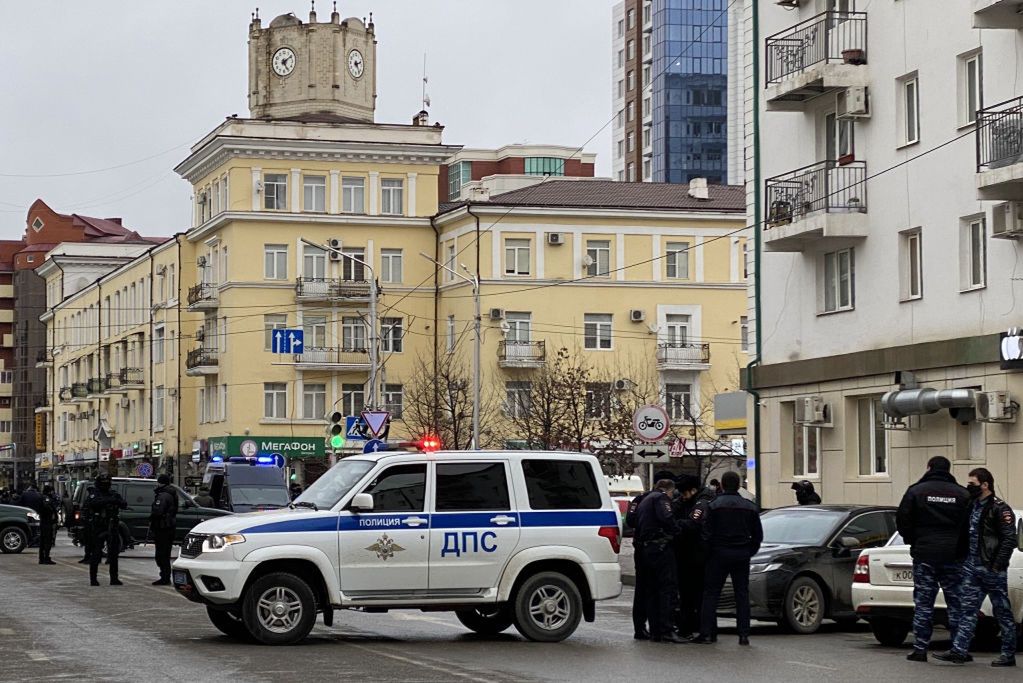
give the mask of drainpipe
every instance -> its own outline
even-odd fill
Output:
[[[754,368],[762,363],[761,255],[762,251],[761,207],[760,106],[760,84],[759,5],[758,0],[752,0],[752,64],[754,89],[753,94],[753,148],[754,218],[752,225],[754,232],[754,308],[755,330],[755,357],[746,365],[746,379],[747,391],[753,398],[753,433],[755,472],[754,470],[755,495],[758,506],[763,507],[760,408],[760,394],[754,386]]]
[[[476,337],[474,351],[474,402],[473,449],[481,448],[479,441],[480,415],[482,408],[480,389],[482,381],[481,341],[481,318],[480,251],[480,220],[478,215],[473,213],[470,202],[466,206],[467,213],[475,219],[475,289],[474,306],[475,316],[474,324]]]
[[[436,378],[439,370],[439,283],[438,279],[439,270],[435,265],[433,308],[434,308],[433,319],[433,370],[435,395],[433,404],[436,411],[439,399],[437,392]],[[434,261],[439,263],[440,255],[440,249],[439,230],[436,224],[434,216],[430,216],[430,222],[435,234]],[[438,415],[435,412],[433,419],[435,429]]]
[[[182,411],[180,403],[183,399],[181,369],[183,362],[182,350],[181,346],[183,338],[181,323],[181,304],[180,297],[178,297],[176,330],[177,344],[176,367],[178,394],[176,398],[179,402],[176,412],[177,416],[177,428],[175,438],[175,452],[174,456],[176,480],[179,486],[183,483],[180,464],[182,435],[181,430]],[[177,264],[181,266],[181,243],[182,233],[176,233],[174,237],[177,244]],[[177,272],[176,284],[180,291],[181,272]],[[151,289],[153,280],[151,277]]]

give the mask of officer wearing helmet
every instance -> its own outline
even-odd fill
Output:
[[[98,566],[102,557],[102,548],[106,543],[109,568],[110,585],[115,586],[123,585],[118,579],[118,557],[120,550],[119,516],[120,510],[127,508],[127,502],[113,489],[110,474],[102,473],[96,477],[94,490],[90,491],[83,506],[91,544],[89,555],[90,561],[90,586],[98,586]]]

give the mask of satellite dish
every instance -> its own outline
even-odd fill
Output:
[[[593,258],[588,254],[583,257],[582,261],[583,265],[587,267],[592,265],[594,262]]]
[[[510,325],[507,321],[503,320],[500,324],[500,328],[506,336],[509,331],[511,326]]]

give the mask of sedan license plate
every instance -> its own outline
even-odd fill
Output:
[[[188,577],[186,572],[182,570],[175,570],[173,573],[173,581],[174,585],[181,586],[187,585],[188,581]]]
[[[896,570],[892,572],[892,577],[893,581],[911,583],[913,582],[913,569],[903,569],[901,570]]]

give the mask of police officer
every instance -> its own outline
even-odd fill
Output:
[[[40,521],[39,551],[38,555],[40,564],[57,564],[50,559],[50,551],[55,530],[56,514],[52,502],[52,488],[47,487],[51,493],[49,497],[39,492],[34,482],[29,482],[26,489],[22,494],[20,504],[31,509],[38,514]]]
[[[150,523],[150,529],[155,545],[155,560],[159,570],[159,578],[151,583],[153,585],[169,585],[171,573],[171,554],[176,527],[176,515],[178,511],[178,501],[176,493],[170,484],[170,477],[166,474],[160,474],[157,480],[158,485],[154,490],[154,499],[151,510]]]
[[[703,590],[706,555],[700,533],[707,506],[716,494],[708,487],[701,489],[700,481],[695,475],[681,475],[676,483],[680,494],[676,501],[675,510],[680,529],[675,545],[679,592],[676,625],[679,635],[685,639],[699,630],[700,621],[699,616]]]
[[[630,503],[625,518],[625,523],[633,529],[634,563],[635,578],[634,597],[632,608],[632,618],[634,625],[634,640],[650,640],[650,633],[647,627],[647,593],[650,580],[645,570],[645,566],[642,560],[641,545],[636,529],[638,522],[638,508],[643,499],[651,492],[645,492],[635,497]]]
[[[680,643],[686,642],[675,635],[672,624],[672,619],[677,590],[676,566],[672,541],[679,531],[673,514],[672,501],[675,485],[672,479],[657,480],[655,487],[639,504],[636,511],[636,528],[635,533],[637,549],[647,585],[644,590],[646,601],[646,613],[650,626],[650,639],[655,642]]]
[[[740,478],[737,473],[730,471],[721,476],[722,491],[707,506],[701,535],[709,550],[701,615],[701,633],[689,642],[704,644],[716,642],[717,607],[726,576],[731,578],[736,601],[737,625],[740,645],[749,645],[750,622],[749,585],[750,558],[758,551],[764,538],[757,506],[738,494]]]
[[[897,529],[910,548],[913,561],[914,593],[914,649],[906,658],[911,661],[927,662],[927,652],[933,629],[933,609],[939,585],[943,592],[948,611],[949,632],[955,637],[960,617],[960,586],[962,574],[961,563],[965,555],[969,516],[970,497],[966,489],[959,485],[950,472],[951,462],[943,456],[934,456],[928,462],[927,471],[919,481],[907,489],[899,506],[896,519]]]
[[[820,496],[816,493],[813,483],[807,480],[792,483],[791,488],[795,493],[798,505],[811,505],[822,503]]]
[[[98,566],[102,557],[102,549],[106,544],[109,569],[110,585],[115,586],[123,585],[118,579],[118,555],[120,551],[120,530],[119,511],[127,508],[127,504],[117,491],[112,490],[112,481],[109,474],[101,473],[96,477],[94,490],[88,495],[83,506],[90,539],[89,561],[90,569],[90,586],[98,586]]]
[[[961,615],[951,651],[935,654],[935,659],[960,664],[968,662],[970,644],[973,638],[977,622],[977,614],[985,597],[989,595],[994,615],[1001,628],[1001,656],[990,664],[995,667],[1015,667],[1016,628],[1008,595],[1007,572],[1011,556],[1017,544],[1015,516],[1010,506],[994,494],[994,478],[986,468],[976,468],[969,473],[968,490],[973,502],[970,508],[967,557],[963,566],[961,596]]]

